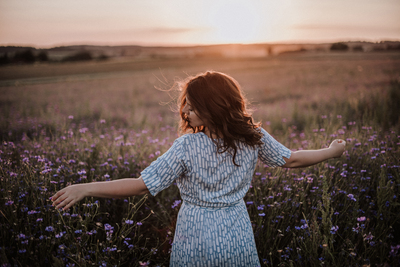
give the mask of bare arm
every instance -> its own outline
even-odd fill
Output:
[[[82,184],[76,184],[65,188],[59,191],[54,195],[52,196],[53,206],[56,206],[57,209],[64,207],[63,210],[67,209],[85,197],[90,197],[115,198],[130,197],[130,196],[147,194],[149,192],[141,176],[138,178],[128,178],[111,181],[103,182],[97,182]]]
[[[335,140],[330,144],[329,148],[320,149],[316,150],[302,150],[293,152],[289,159],[285,158],[283,159],[287,162],[281,167],[292,168],[305,167],[310,166],[334,157],[339,157],[343,154],[345,147],[346,141],[338,139],[340,140]]]

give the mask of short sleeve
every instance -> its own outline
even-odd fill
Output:
[[[171,184],[185,172],[186,168],[184,163],[184,159],[183,142],[182,138],[177,138],[174,142],[170,149],[156,160],[151,163],[148,167],[144,169],[141,173],[142,178],[150,193],[154,196],[164,189],[168,188]]]
[[[262,128],[261,127],[261,132],[263,136],[261,140],[264,143],[260,147],[258,154],[259,159],[266,164],[271,167],[276,167],[284,165],[286,163],[283,157],[288,158],[290,158],[291,154],[291,151],[283,145],[277,141],[266,131]]]

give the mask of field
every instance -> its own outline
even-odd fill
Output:
[[[298,52],[264,58],[234,59],[219,58],[132,60],[81,63],[14,65],[0,68],[0,138],[2,142],[0,150],[0,263],[5,266],[168,266],[176,218],[181,201],[176,186],[172,186],[155,197],[149,196],[120,199],[105,199],[87,198],[67,212],[54,210],[49,199],[56,191],[70,184],[140,176],[141,171],[170,147],[177,135],[176,81],[212,69],[230,74],[241,84],[257,121],[279,141],[293,150],[324,148],[335,138],[346,139],[347,145],[345,155],[304,169],[269,168],[260,163],[256,170],[251,188],[245,198],[253,225],[260,260],[263,266],[400,266],[400,203],[399,199],[400,93],[400,52],[335,52]]]

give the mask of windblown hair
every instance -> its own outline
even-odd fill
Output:
[[[186,79],[181,87],[181,94],[178,102],[181,119],[180,124],[180,133],[190,133],[205,132],[205,126],[195,127],[191,127],[183,110],[188,99],[197,116],[206,124],[211,133],[221,138],[224,141],[212,140],[216,144],[218,153],[223,153],[227,151],[233,156],[232,160],[235,165],[239,166],[235,161],[237,151],[243,143],[253,147],[263,144],[261,139],[262,135],[260,129],[261,123],[255,123],[250,113],[246,108],[246,100],[237,81],[228,75],[219,72],[209,71]]]

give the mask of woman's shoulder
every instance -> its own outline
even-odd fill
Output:
[[[181,136],[176,139],[175,142],[182,143],[182,144],[186,143],[190,143],[195,142],[206,140],[206,138],[210,138],[205,134],[201,132],[197,132],[199,133],[188,133]]]

